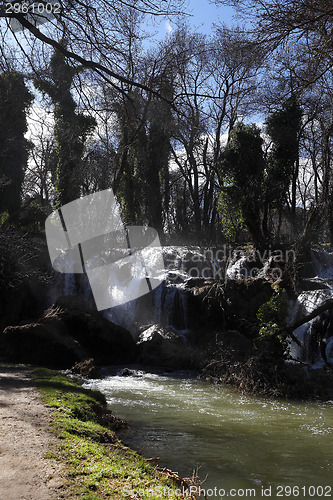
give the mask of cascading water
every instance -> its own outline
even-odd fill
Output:
[[[189,321],[188,304],[190,293],[187,285],[190,280],[202,280],[210,277],[229,280],[249,278],[254,274],[267,278],[267,259],[262,259],[260,270],[249,256],[239,251],[230,254],[224,250],[223,254],[219,255],[220,250],[195,247],[163,247],[164,267],[157,270],[155,277],[162,281],[161,285],[146,295],[121,305],[105,310],[103,314],[112,321],[128,329],[134,334],[144,325],[158,324],[164,327],[170,327],[181,334],[189,330]],[[315,284],[315,290],[303,291],[290,306],[288,322],[292,322],[316,309],[333,295],[333,254],[322,250],[314,250],[312,254],[314,274],[308,281]],[[302,347],[294,342],[290,341],[290,354],[292,358],[309,364],[316,367],[322,366],[323,360],[318,345],[315,341],[318,329],[325,327],[327,331],[323,336],[326,343],[326,354],[328,362],[333,362],[333,317],[331,322],[327,312],[325,317],[312,320],[298,328],[294,333],[301,343]],[[57,285],[50,291],[50,302],[54,302],[59,295],[80,293],[89,302],[94,305],[89,283],[83,274],[79,278],[75,275],[68,273],[63,275],[59,275]],[[113,294],[118,293],[116,289],[112,290],[111,283],[109,293]],[[154,247],[149,258],[154,262]]]
[[[310,282],[315,283],[318,289],[306,291],[300,294],[297,298],[295,302],[291,303],[289,313],[288,322],[292,323],[303,316],[312,312],[333,297],[333,253],[322,250],[314,250],[312,253],[312,259],[315,275],[309,279]],[[331,324],[331,313],[328,312],[302,325],[293,332],[296,337],[300,342],[301,346],[291,340],[290,345],[290,354],[292,358],[306,363],[314,367],[322,367],[324,362],[317,339],[319,330],[326,345],[325,351],[328,362],[333,363],[333,330]]]
[[[155,323],[167,327],[172,327],[176,330],[183,331],[188,329],[188,302],[189,292],[186,287],[186,283],[193,278],[200,278],[219,277],[224,275],[224,267],[220,267],[222,262],[217,261],[213,250],[197,247],[163,247],[164,268],[158,269],[154,277],[162,280],[161,285],[146,295],[118,306],[105,310],[103,314],[112,321],[134,332],[141,326]],[[112,284],[110,284],[110,296],[118,292],[112,288]],[[152,247],[150,258],[152,262],[154,259],[154,250]],[[67,275],[67,279],[70,283],[73,275]]]
[[[333,363],[333,316],[329,311],[322,315],[302,325],[293,332],[300,344],[290,340],[289,347],[289,354],[292,359],[303,362],[315,368],[321,368],[324,363],[322,349],[324,349],[324,355],[329,363]],[[322,250],[312,250],[312,276],[307,279],[310,288],[314,289],[302,292],[295,301],[291,300],[287,320],[289,325],[314,311],[333,296],[333,253]],[[268,254],[266,259],[259,258],[262,267],[256,267],[253,256],[237,250],[226,269],[226,280],[243,279],[259,277],[266,279],[278,279],[280,270],[274,262],[274,254]],[[323,339],[323,347],[320,347],[319,336]],[[275,277],[272,276],[272,264],[274,269]]]

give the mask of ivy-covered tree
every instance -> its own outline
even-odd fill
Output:
[[[170,144],[171,127],[172,119],[171,109],[169,105],[159,99],[152,106],[150,111],[149,128],[147,140],[147,156],[143,176],[143,182],[145,198],[145,210],[148,221],[157,231],[162,231],[163,225],[163,213],[168,211],[169,197],[169,158],[171,149]],[[172,84],[165,80],[160,86],[160,92],[171,100],[172,93]]]
[[[264,236],[262,230],[262,210],[263,194],[262,189],[266,164],[262,148],[263,142],[260,130],[256,125],[246,125],[242,123],[238,123],[230,133],[230,139],[226,147],[221,156],[221,161],[220,165],[221,173],[220,177],[224,179],[224,185],[223,190],[228,199],[229,203],[233,204],[236,209],[240,208],[244,223],[252,237],[253,241],[256,246],[261,247],[265,244]]]
[[[266,184],[266,190],[269,197],[268,204],[273,205],[284,206],[287,204],[293,220],[295,216],[297,201],[297,184],[299,173],[299,141],[302,124],[302,111],[294,94],[282,104],[282,108],[271,115],[267,121],[267,131],[272,140],[273,144],[268,160],[268,166]],[[291,190],[290,196],[288,196],[290,186]]]
[[[31,103],[33,98],[27,87],[21,74],[13,71],[9,71],[0,74],[0,212],[7,212],[11,215],[20,208],[21,200],[21,190],[28,158],[28,154],[30,146],[28,140],[24,137],[27,130],[27,111]]]
[[[60,52],[55,51],[51,59],[50,66],[50,74],[48,79],[38,79],[35,83],[36,87],[43,92],[49,95],[54,106],[54,116],[55,120],[54,133],[56,144],[56,173],[55,180],[56,194],[55,205],[63,205],[78,198],[81,194],[82,176],[81,162],[87,137],[92,131],[96,124],[95,119],[77,111],[77,105],[72,95],[71,90],[73,79],[78,69],[68,65],[65,58]],[[62,45],[66,46],[66,41],[61,41]]]
[[[169,104],[151,95],[145,97],[136,90],[128,94],[128,98],[115,105],[120,131],[120,139],[118,149],[118,176],[119,182],[114,182],[114,191],[122,203],[124,221],[129,224],[139,223],[148,224],[161,232],[169,207],[170,192],[169,167],[170,143],[172,114]],[[169,97],[172,91],[172,86],[169,81],[158,82],[160,92]]]
[[[146,154],[146,144],[145,117],[142,108],[144,107],[142,95],[135,89],[133,92],[129,92],[128,96],[114,103],[113,107],[117,117],[119,129],[119,140],[116,157],[117,159],[117,174],[112,185],[114,192],[121,203],[123,217],[126,224],[138,224],[143,223],[143,203],[142,182],[139,174],[143,169],[143,164]]]

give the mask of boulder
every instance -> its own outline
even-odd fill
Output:
[[[37,323],[33,323],[12,327],[7,327],[0,336],[0,348],[2,353],[8,361],[22,363],[38,364],[63,368],[68,368],[77,362],[88,357],[88,353],[84,350],[81,345],[64,330],[61,322],[52,324],[41,321]]]
[[[86,359],[83,361],[76,363],[72,368],[72,372],[73,372],[83,377],[90,378],[100,378],[100,371],[96,365],[95,361],[92,357],[91,359]]]
[[[105,318],[97,311],[93,311],[87,302],[81,298],[76,296],[65,296],[59,298],[53,306],[44,315],[46,318],[49,314],[52,317],[54,310],[56,317],[60,315],[64,322],[72,337],[79,341],[82,346],[88,351],[98,364],[114,364],[129,363],[135,360],[137,353],[136,345],[130,332],[121,326],[115,324]]]
[[[155,366],[161,366],[166,368],[177,369],[194,367],[196,364],[196,357],[192,347],[189,344],[185,336],[179,334],[170,328],[165,328],[158,325],[153,325],[139,334],[137,343],[139,351],[139,361],[144,364]]]
[[[225,304],[223,286],[220,282],[210,279],[193,278],[186,283],[186,291],[188,295],[187,300],[187,323],[189,328],[200,333],[200,337],[204,336],[215,329],[222,329],[225,325]]]
[[[92,310],[88,303],[78,296],[66,296],[59,298],[53,306],[46,310],[40,319],[35,323],[6,328],[0,337],[0,348],[9,361],[37,364],[44,364],[67,368],[78,362],[93,358],[97,364],[116,364],[133,362],[137,354],[137,348],[131,335],[126,329],[113,323],[102,317],[100,313]]]
[[[252,320],[256,319],[256,315],[258,310],[261,305],[269,300],[273,294],[273,290],[270,282],[262,278],[257,279],[241,280],[230,280],[225,284],[224,295],[227,306],[226,311],[229,319],[236,318],[238,319],[243,318],[248,320]]]
[[[222,331],[226,329],[237,330],[249,337],[253,336],[253,329],[257,322],[256,314],[260,306],[269,300],[273,293],[272,284],[266,280],[261,278],[254,279],[230,280],[225,283],[214,280],[207,279],[203,280],[196,279],[189,283],[186,289],[188,293],[187,307],[188,321],[188,326],[197,333],[197,341],[201,344],[210,341],[212,336],[214,336],[216,331]]]

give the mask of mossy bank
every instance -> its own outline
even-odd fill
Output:
[[[33,371],[34,382],[41,394],[45,405],[53,410],[50,427],[56,438],[54,448],[46,455],[65,463],[66,479],[65,487],[58,498],[90,500],[109,499],[134,499],[148,498],[153,500],[191,498],[189,495],[181,495],[187,485],[175,475],[173,479],[132,450],[124,446],[117,437],[115,431],[123,423],[107,410],[103,394],[83,388],[78,382],[55,371],[39,368]]]

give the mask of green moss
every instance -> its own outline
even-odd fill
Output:
[[[34,378],[36,386],[40,390],[44,403],[54,410],[52,414],[52,430],[59,438],[57,448],[45,456],[56,457],[66,464],[67,485],[65,497],[63,491],[61,498],[86,500],[117,499],[131,498],[131,491],[136,490],[136,498],[148,498],[154,500],[188,498],[177,495],[175,484],[156,468],[152,466],[142,457],[132,450],[124,446],[110,429],[100,424],[103,408],[106,404],[104,396],[99,392],[85,389],[76,381],[54,371],[41,368],[34,370]]]

